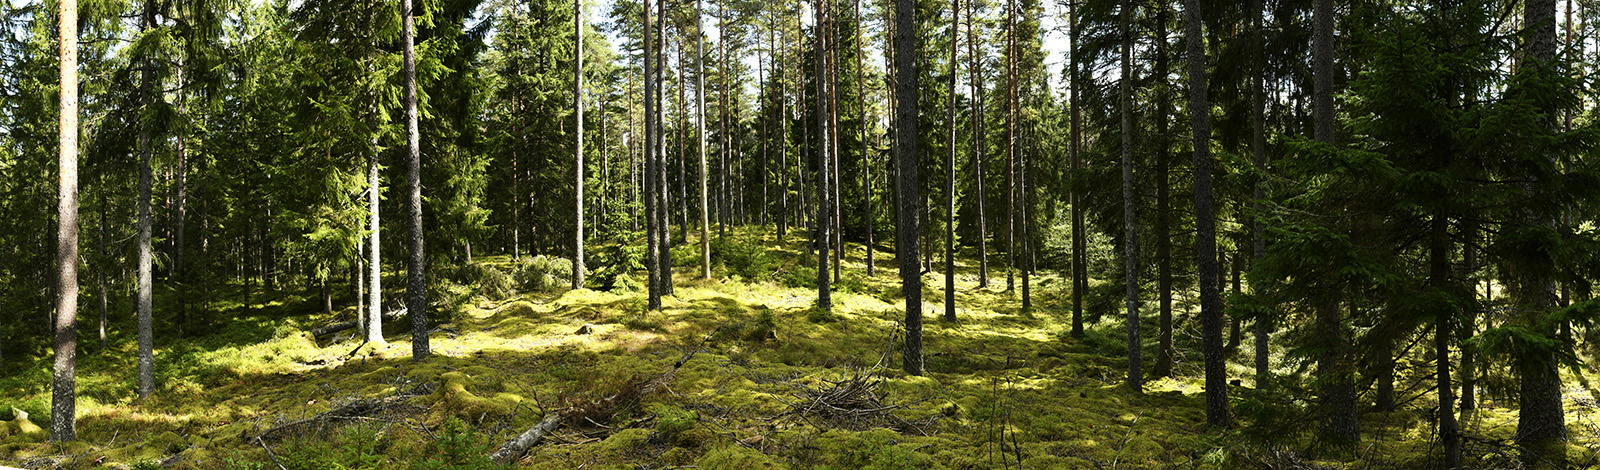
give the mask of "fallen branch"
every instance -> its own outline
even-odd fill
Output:
[[[577,422],[601,423],[608,420],[617,410],[636,403],[645,396],[668,385],[675,377],[676,371],[695,356],[721,327],[706,335],[700,345],[686,353],[667,370],[650,379],[636,378],[623,385],[618,392],[602,400],[579,403],[564,411],[549,413],[544,420],[503,445],[490,458],[497,463],[508,464],[520,458],[532,447],[550,435],[564,420],[571,419]]]
[[[310,333],[314,338],[328,335],[337,332],[355,328],[358,326],[359,320],[354,320],[327,325],[310,330]],[[385,321],[394,320],[406,315],[408,311],[404,308],[384,313],[383,318]]]
[[[384,398],[368,399],[356,399],[339,405],[328,411],[308,418],[290,422],[272,427],[254,436],[240,435],[244,438],[264,441],[274,441],[287,432],[314,427],[319,429],[332,422],[362,420],[403,407],[405,402],[414,397],[431,393],[432,389],[426,383]]]
[[[539,443],[559,426],[563,417],[561,413],[552,413],[545,419],[501,447],[490,458],[496,463],[507,464],[523,455],[533,446]]]

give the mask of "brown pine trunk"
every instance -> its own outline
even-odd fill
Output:
[[[919,375],[923,374],[921,280],[918,263],[919,205],[918,157],[917,153],[920,141],[917,107],[919,96],[916,80],[919,67],[917,60],[920,41],[916,34],[915,0],[895,0],[895,45],[894,52],[896,83],[895,143],[898,221],[896,247],[906,305],[903,369],[909,374]]]
[[[1121,75],[1119,81],[1119,110],[1121,125],[1121,163],[1124,229],[1124,242],[1125,322],[1128,363],[1127,368],[1127,386],[1133,391],[1141,393],[1143,384],[1138,288],[1138,268],[1136,206],[1132,165],[1133,128],[1131,84],[1133,77],[1131,46],[1133,41],[1131,29],[1133,2],[1129,0],[1124,0],[1119,15],[1121,38]]]
[[[426,290],[426,264],[422,215],[421,168],[419,119],[413,10],[413,0],[402,0],[402,30],[404,51],[406,124],[407,128],[408,176],[408,190],[407,205],[409,220],[408,244],[410,248],[407,281],[408,309],[412,325],[412,357],[416,362],[428,358],[430,354]]]
[[[955,196],[954,190],[956,146],[956,110],[957,54],[957,37],[960,20],[960,0],[952,0],[950,12],[953,18],[950,27],[950,39],[948,105],[947,117],[949,126],[948,139],[948,155],[946,163],[946,233],[944,250],[945,258],[945,298],[944,321],[953,322],[957,320],[955,299],[954,254]]]
[[[1203,17],[1198,0],[1185,0],[1185,28],[1188,53],[1192,118],[1193,122],[1194,174],[1197,267],[1200,292],[1203,349],[1205,358],[1205,388],[1208,426],[1225,427],[1231,426],[1222,333],[1223,315],[1218,282],[1219,274],[1212,189],[1210,142],[1210,104],[1207,92],[1206,57],[1202,33]]]
[[[75,0],[59,1],[58,17],[60,46],[59,74],[60,80],[59,117],[58,178],[59,182],[56,271],[57,277],[54,328],[54,358],[51,387],[51,416],[49,438],[51,442],[76,441],[75,413],[76,385],[75,375],[77,340],[75,327],[78,291],[77,267],[78,261],[78,184],[77,177],[78,155],[78,80],[77,5]]]

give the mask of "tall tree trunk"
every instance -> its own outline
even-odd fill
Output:
[[[1252,142],[1251,146],[1253,166],[1258,173],[1266,172],[1265,151],[1266,144],[1265,103],[1266,98],[1264,90],[1265,74],[1265,31],[1263,27],[1265,13],[1264,0],[1255,0],[1253,26],[1255,36],[1252,40],[1252,48],[1255,53],[1254,72],[1251,81]],[[1261,388],[1271,380],[1270,361],[1270,334],[1272,329],[1271,318],[1259,312],[1254,324],[1254,359],[1256,388]],[[1260,179],[1254,183],[1251,205],[1252,243],[1252,259],[1259,262],[1265,255],[1264,230],[1260,215],[1262,211],[1261,203],[1265,198],[1264,182]]]
[[[917,106],[920,98],[916,79],[919,67],[917,60],[920,41],[916,34],[916,4],[914,0],[895,0],[895,45],[894,52],[896,83],[895,143],[898,221],[896,243],[903,293],[906,299],[905,340],[903,367],[908,374],[923,375],[921,283],[918,246],[919,223],[918,170],[920,138]]]
[[[1444,455],[1444,468],[1458,468],[1462,462],[1462,441],[1455,413],[1453,390],[1450,373],[1450,347],[1453,329],[1451,319],[1456,312],[1438,315],[1435,321],[1435,342],[1436,390],[1439,404],[1436,408],[1436,417]],[[1450,285],[1451,268],[1449,258],[1452,251],[1448,231],[1448,219],[1442,216],[1436,216],[1430,231],[1430,289],[1442,292],[1454,291]]]
[[[425,287],[426,265],[422,212],[420,140],[414,37],[413,0],[402,0],[402,24],[405,76],[405,94],[408,164],[408,192],[409,232],[408,243],[410,248],[407,280],[408,312],[412,325],[412,360],[420,361],[428,358],[431,353],[429,345],[427,303]]]
[[[99,260],[96,271],[97,283],[97,298],[99,306],[98,336],[99,340],[99,351],[103,353],[106,349],[108,341],[107,332],[108,302],[108,292],[106,286],[106,273],[110,266],[110,257],[107,252],[106,239],[106,228],[109,209],[107,199],[108,190],[105,179],[105,169],[99,170],[100,195],[98,234],[98,246],[96,253]],[[0,356],[0,366],[4,365],[3,356]]]
[[[1561,381],[1554,349],[1519,354],[1516,361],[1520,377],[1519,394],[1520,411],[1515,441],[1524,449],[1523,462],[1531,466],[1537,462],[1545,462],[1557,468],[1564,468],[1566,462],[1564,444],[1567,434],[1562,400]],[[1552,340],[1557,338],[1557,329],[1553,323],[1542,319],[1556,304],[1556,290],[1551,268],[1555,260],[1548,258],[1527,261],[1514,272],[1515,287],[1513,299],[1525,313],[1523,319],[1529,324],[1551,324],[1537,327],[1536,334]],[[1556,67],[1556,0],[1525,0],[1524,25],[1529,31],[1525,69],[1537,73],[1546,72]],[[1554,227],[1556,222],[1554,215],[1526,209],[1522,215],[1524,225],[1547,228]],[[1545,115],[1538,123],[1546,133],[1556,134],[1555,103],[1547,99],[1537,105]],[[1546,191],[1545,175],[1534,175],[1526,186],[1528,197],[1538,200]],[[1552,166],[1557,165],[1554,153],[1542,157],[1550,159]]]
[[[979,264],[979,288],[987,288],[989,284],[987,249],[988,242],[985,189],[985,173],[983,169],[985,143],[982,127],[984,113],[983,96],[984,92],[981,69],[981,58],[978,52],[977,39],[975,31],[975,2],[969,1],[967,7],[967,26],[969,62],[968,66],[970,93],[973,100],[972,123],[973,142],[971,152],[974,169],[973,186],[977,208],[976,222],[979,234],[978,238]]]
[[[1133,41],[1131,29],[1133,1],[1124,0],[1119,15],[1119,26],[1121,34],[1121,75],[1119,81],[1119,112],[1121,120],[1121,160],[1124,230],[1125,319],[1128,361],[1127,384],[1131,390],[1142,393],[1143,382],[1138,289],[1138,268],[1136,203],[1132,165],[1133,128],[1131,84],[1133,77],[1131,46]]]
[[[1158,327],[1158,355],[1155,370],[1156,377],[1172,377],[1175,351],[1172,341],[1172,266],[1171,251],[1170,162],[1168,138],[1170,109],[1170,96],[1164,83],[1158,83],[1161,88],[1158,98],[1158,114],[1154,117],[1157,127],[1155,139],[1157,143],[1155,152],[1157,181],[1155,236],[1158,277],[1159,312]],[[1169,66],[1167,44],[1168,5],[1164,3],[1158,7],[1156,26],[1156,75],[1159,81],[1165,82],[1169,74]]]
[[[816,73],[817,125],[820,136],[817,155],[819,167],[817,174],[817,195],[818,199],[817,232],[814,236],[818,247],[818,293],[817,308],[826,311],[831,311],[831,289],[828,272],[831,219],[829,184],[830,175],[829,168],[830,159],[829,152],[828,121],[826,83],[826,36],[824,32],[824,16],[822,0],[817,0],[813,3],[814,23],[814,62]]]
[[[949,128],[948,143],[948,155],[946,163],[946,231],[944,252],[945,256],[945,299],[944,320],[951,322],[957,321],[954,282],[954,268],[955,180],[956,134],[957,130],[956,117],[957,47],[958,29],[960,22],[960,0],[951,0],[950,48],[949,79],[947,115]]]
[[[374,95],[367,122],[370,131],[366,178],[368,186],[367,196],[368,210],[367,271],[368,285],[364,328],[365,341],[378,344],[385,343],[382,332],[382,283],[381,274],[382,266],[380,254],[380,194],[378,136],[376,125],[376,96]],[[513,250],[515,254],[520,244],[514,227],[513,236]],[[515,217],[513,227],[520,225],[520,217]],[[520,208],[520,204],[513,202],[513,207]],[[517,161],[514,151],[513,162]],[[513,197],[520,202],[520,196]]]
[[[678,148],[677,159],[678,180],[676,185],[678,190],[678,203],[674,206],[677,210],[678,220],[679,238],[688,243],[688,193],[686,141],[688,127],[686,122],[688,114],[686,100],[687,79],[684,73],[685,46],[682,39],[688,35],[680,25],[679,29],[680,37],[677,47],[677,85],[678,99],[677,107],[678,135],[677,144]]]
[[[788,198],[790,188],[788,151],[790,144],[788,125],[790,118],[788,103],[787,88],[788,75],[790,67],[783,67],[778,77],[779,117],[780,160],[779,171],[779,198],[778,237],[780,242],[785,241],[791,216]],[[778,35],[782,39],[786,39],[786,29],[781,29]],[[782,48],[784,56],[788,58],[788,48]],[[776,19],[776,23],[784,23]],[[778,60],[775,53],[774,60]],[[794,63],[786,60],[787,63]]]
[[[77,267],[78,261],[78,184],[77,177],[78,155],[78,79],[77,2],[73,0],[60,1],[58,10],[60,47],[59,70],[59,141],[58,176],[59,182],[56,271],[57,277],[57,294],[54,324],[54,361],[51,386],[51,416],[49,438],[51,442],[76,441],[75,405],[76,393],[75,375],[77,340],[75,327],[78,291]]]
[[[721,142],[719,146],[719,182],[717,214],[719,239],[724,239],[729,221],[727,170],[730,140],[728,134],[728,116],[730,111],[728,75],[728,66],[726,46],[727,38],[720,36],[727,31],[726,4],[718,10],[718,19],[719,35],[718,46],[720,58],[719,78],[719,138]]]
[[[1346,357],[1348,338],[1341,323],[1338,294],[1330,293],[1333,297],[1322,301],[1323,305],[1318,307],[1316,318],[1318,335],[1327,344],[1318,361],[1319,378],[1322,383],[1320,408],[1324,417],[1323,432],[1330,438],[1347,443],[1359,442],[1359,427],[1355,403],[1354,378]],[[1334,12],[1332,0],[1316,0],[1313,13],[1314,137],[1319,142],[1332,145],[1335,139],[1334,92],[1335,75],[1334,52]]]
[[[864,18],[860,9],[861,0],[854,0],[854,27],[857,71],[858,103],[861,114],[860,133],[862,180],[864,212],[862,216],[865,223],[865,253],[868,278],[875,275],[875,256],[874,251],[875,215],[872,204],[873,197],[871,171],[873,164],[873,149],[868,143],[868,124],[865,91],[865,81],[863,61],[862,57],[866,51],[861,32],[864,27]]]
[[[573,290],[584,288],[585,267],[584,254],[584,153],[584,105],[583,101],[584,87],[583,51],[584,45],[582,0],[574,0],[574,33],[575,37],[574,92],[574,109],[576,114],[575,139],[575,198],[576,208],[575,227],[576,231],[575,244],[575,253],[573,261]]]
[[[1223,318],[1218,281],[1219,277],[1212,189],[1210,142],[1210,102],[1207,94],[1206,55],[1202,34],[1203,18],[1199,0],[1185,0],[1185,22],[1193,127],[1197,269],[1200,292],[1203,349],[1205,358],[1207,424],[1222,428],[1232,424],[1227,395],[1227,380],[1221,330]]]
[[[1086,259],[1084,252],[1086,246],[1083,227],[1084,217],[1082,208],[1081,183],[1077,181],[1081,171],[1080,147],[1081,143],[1080,95],[1085,87],[1081,84],[1081,77],[1077,50],[1081,36],[1075,13],[1076,1],[1068,4],[1071,45],[1068,52],[1069,68],[1072,89],[1069,101],[1071,125],[1071,137],[1070,153],[1072,182],[1070,188],[1072,255],[1072,316],[1071,337],[1082,338],[1084,334],[1082,317],[1083,309],[1083,292],[1087,286]],[[980,219],[983,214],[980,208]],[[982,179],[981,171],[978,179]]]
[[[1007,172],[1006,181],[1007,219],[1006,233],[1007,241],[1007,292],[1013,292],[1015,288],[1016,242],[1016,188],[1015,184],[1016,170],[1016,144],[1015,140],[1016,110],[1017,106],[1015,92],[1017,86],[1016,55],[1017,51],[1016,42],[1015,0],[1007,0],[1006,27],[1007,31],[1006,44],[1006,154]]]
[[[700,204],[699,213],[701,260],[701,274],[704,279],[711,280],[711,256],[709,236],[708,187],[705,128],[705,115],[704,52],[703,0],[696,0],[696,48],[695,53],[697,70],[696,75],[696,123],[697,151],[699,159],[699,174],[700,178],[699,191]],[[780,240],[783,233],[783,225],[780,221]]]
[[[769,195],[771,187],[771,168],[768,150],[768,142],[771,138],[770,131],[770,104],[767,93],[767,62],[763,60],[762,50],[758,49],[757,54],[758,75],[757,80],[758,87],[757,92],[759,111],[757,118],[760,122],[759,139],[759,149],[761,162],[760,169],[760,175],[762,194],[758,214],[758,222],[764,229],[768,221],[770,209]],[[767,50],[770,55],[770,42]]]
[[[643,107],[643,118],[645,129],[644,141],[641,146],[643,170],[640,176],[644,187],[643,195],[646,218],[648,293],[647,305],[649,310],[661,310],[661,276],[659,222],[657,214],[657,183],[654,175],[656,170],[654,141],[657,130],[655,118],[655,80],[653,72],[655,66],[653,58],[655,52],[651,0],[645,0],[644,9]]]
[[[828,101],[830,156],[830,181],[829,186],[832,195],[830,203],[833,225],[831,232],[834,238],[832,247],[833,282],[840,282],[841,260],[844,251],[842,207],[843,203],[840,147],[839,104],[838,94],[839,82],[839,39],[836,6],[833,0],[829,0],[829,4],[826,13],[828,17],[827,25],[828,39]]]
[[[187,317],[187,289],[184,277],[186,204],[187,200],[187,142],[186,129],[181,128],[176,136],[176,146],[177,160],[173,178],[176,189],[173,229],[172,264],[169,270],[169,277],[176,285],[178,292],[178,309],[175,321],[181,333],[189,328]],[[183,68],[181,60],[176,69],[176,79],[179,90],[177,96],[177,114],[180,120],[186,115],[186,87],[183,82]]]
[[[655,90],[656,95],[651,98],[655,103],[655,114],[653,118],[657,130],[654,137],[656,172],[650,176],[657,179],[657,215],[660,228],[656,235],[660,238],[659,247],[660,291],[662,295],[673,295],[674,290],[671,251],[671,205],[670,200],[671,188],[668,182],[669,167],[665,141],[665,83],[664,74],[666,67],[666,24],[667,6],[664,0],[658,4],[656,31],[656,65],[654,69],[656,85]]]
[[[138,399],[146,398],[154,391],[152,312],[152,297],[153,293],[151,231],[151,189],[152,185],[151,162],[151,124],[145,120],[141,120],[138,144],[140,155],[137,210],[138,215],[137,278],[138,357]],[[145,60],[141,74],[140,101],[142,106],[151,107],[155,98],[152,89],[155,85],[154,60]],[[155,27],[155,1],[145,0],[142,14],[143,30],[148,31]]]

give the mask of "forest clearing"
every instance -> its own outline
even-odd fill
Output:
[[[1600,348],[1600,20],[1600,0],[0,0],[0,464],[32,468],[732,468],[1600,469],[1595,362]]]
[[[247,308],[238,301],[215,307],[228,318],[212,332],[178,340],[158,351],[160,390],[148,401],[134,402],[130,341],[81,359],[79,442],[46,444],[42,433],[6,428],[0,463],[31,468],[155,465],[179,468],[489,468],[492,450],[555,411],[614,395],[640,378],[654,378],[690,351],[698,351],[662,389],[640,397],[599,422],[566,424],[516,463],[537,468],[865,468],[869,469],[974,468],[1425,468],[1433,457],[1428,409],[1437,404],[1420,392],[1391,412],[1363,412],[1363,446],[1353,451],[1316,450],[1309,403],[1292,398],[1303,383],[1264,393],[1252,387],[1248,355],[1234,354],[1229,375],[1245,378],[1232,389],[1242,422],[1234,431],[1206,429],[1200,365],[1193,358],[1178,361],[1176,377],[1151,381],[1140,395],[1123,386],[1124,344],[1117,321],[1095,322],[1081,339],[1070,337],[1059,277],[1039,278],[1034,309],[1022,310],[1014,293],[977,286],[973,259],[958,264],[959,322],[927,324],[927,375],[906,376],[888,349],[900,322],[894,271],[864,277],[864,250],[852,250],[832,314],[813,309],[814,291],[787,274],[806,271],[803,237],[781,243],[752,229],[731,233],[729,243],[752,246],[750,265],[717,265],[730,281],[700,281],[678,269],[678,288],[658,312],[646,311],[643,291],[525,290],[543,281],[521,282],[518,274],[541,261],[488,257],[452,276],[431,360],[414,363],[403,331],[389,331],[387,345],[362,347],[350,330],[315,341],[308,331],[353,315],[348,307],[332,317],[319,312],[316,300],[293,295],[263,294]],[[1505,469],[1517,463],[1509,445],[1516,412],[1488,399],[1463,421],[1470,465]],[[1589,376],[1570,380],[1568,415],[1574,469],[1594,465],[1600,457],[1600,413]],[[0,380],[0,404],[48,417],[48,368],[41,363]],[[1409,390],[1426,381],[1426,357],[1414,353],[1402,359],[1399,386]],[[276,431],[277,427],[360,405],[382,403],[363,412]],[[1199,335],[1192,320],[1178,326],[1180,349],[1195,350]],[[1304,373],[1285,363],[1283,374]]]

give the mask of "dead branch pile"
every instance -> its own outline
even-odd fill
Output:
[[[791,383],[794,401],[782,400],[792,408],[777,417],[797,416],[813,424],[856,431],[879,427],[889,428],[899,432],[926,435],[935,418],[931,417],[917,420],[906,420],[892,413],[906,408],[905,404],[887,403],[880,393],[883,377],[874,373],[874,369],[852,369],[850,373],[838,381],[822,379],[823,384],[816,386]]]
[[[327,325],[310,330],[310,334],[315,338],[325,336],[337,332],[358,327],[358,320],[352,320]],[[405,308],[383,313],[383,320],[387,322],[395,320],[408,314]]]
[[[689,351],[664,372],[654,376],[636,376],[624,383],[617,392],[603,399],[573,401],[567,409],[548,413],[541,422],[504,444],[489,457],[497,463],[508,464],[522,457],[532,446],[536,445],[565,422],[601,427],[616,413],[638,403],[652,393],[670,385],[679,369],[696,355],[716,332],[721,330],[721,326],[707,335],[698,347]]]
[[[408,403],[412,398],[432,393],[432,387],[425,383],[401,390],[390,396],[377,398],[355,398],[343,400],[328,411],[311,417],[279,424],[253,435],[242,433],[240,437],[247,441],[273,442],[292,435],[319,434],[331,426],[347,422],[374,419],[420,409]]]

